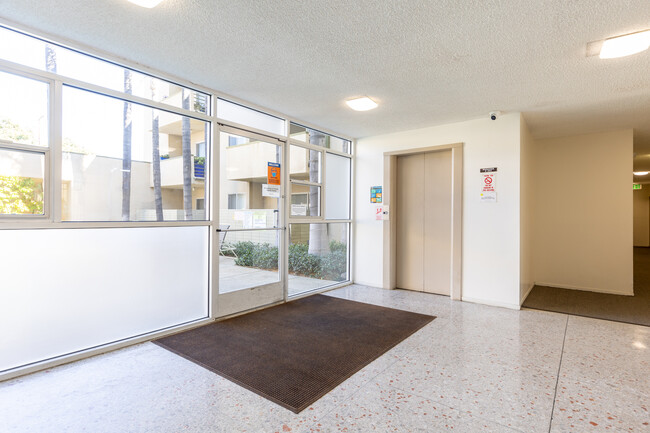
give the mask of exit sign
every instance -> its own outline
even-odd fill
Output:
[[[642,189],[642,185],[640,184],[633,184],[633,190],[640,190]]]

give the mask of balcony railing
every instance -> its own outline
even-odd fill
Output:
[[[194,178],[200,179],[204,179],[205,177],[205,164],[203,163],[196,163],[195,161],[194,166]]]

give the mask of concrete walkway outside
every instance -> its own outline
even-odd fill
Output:
[[[279,281],[279,275],[277,271],[271,271],[249,267],[239,266],[235,264],[235,259],[230,257],[219,256],[219,293],[226,293],[259,286]],[[306,277],[289,274],[289,296],[328,286],[339,283],[336,281]]]

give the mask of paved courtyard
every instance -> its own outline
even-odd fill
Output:
[[[271,271],[249,267],[237,266],[234,258],[228,257],[220,256],[219,265],[219,289],[220,293],[226,293],[238,290],[255,287],[279,281],[279,276],[277,271]],[[288,282],[289,296],[332,285],[339,283],[336,281],[327,280],[294,275],[289,274]]]

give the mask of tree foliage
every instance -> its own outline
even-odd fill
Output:
[[[13,176],[0,176],[0,214],[43,214],[43,187],[42,183],[32,178]]]
[[[34,143],[34,137],[32,131],[24,128],[8,119],[0,119],[0,139],[8,140],[17,143],[29,144],[32,145],[38,143]]]
[[[0,175],[0,214],[43,214],[43,190],[42,183],[32,178],[16,176],[6,176]],[[32,132],[23,128],[19,125],[7,119],[0,119],[0,138],[14,142],[29,144],[35,144]]]

